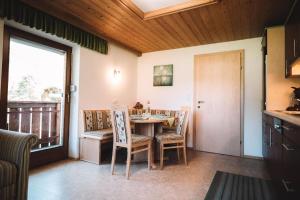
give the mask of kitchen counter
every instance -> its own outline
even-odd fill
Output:
[[[269,115],[283,120],[296,125],[300,126],[300,115],[295,115],[289,114],[279,111],[269,111],[265,110],[264,113]]]

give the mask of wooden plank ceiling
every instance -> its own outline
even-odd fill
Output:
[[[264,27],[283,24],[293,3],[293,0],[221,0],[220,3],[157,18],[145,21],[139,17],[118,0],[21,0],[24,2],[45,12],[68,22],[85,30],[113,41],[121,44],[126,47],[140,53],[171,49],[213,43],[257,37],[262,35],[264,31]]]

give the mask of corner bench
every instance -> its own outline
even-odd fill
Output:
[[[113,135],[110,110],[84,110],[80,113],[82,113],[82,120],[84,128],[84,131],[80,133],[80,160],[81,160],[97,164],[101,164],[102,153],[104,148],[106,144],[112,143],[113,139]],[[178,123],[178,111],[174,110],[167,110],[151,109],[151,114],[153,115],[162,114],[173,117],[175,118],[174,122],[171,127],[167,124],[163,124],[162,128],[166,131],[167,130],[175,130]],[[129,115],[139,115],[145,113],[147,109],[129,109]],[[107,146],[106,147],[112,148],[113,147]],[[130,127],[133,129],[135,127]]]
[[[104,144],[112,142],[113,138],[112,128],[111,123],[110,110],[83,110],[82,115],[84,130],[80,135],[80,160],[81,160],[97,164],[101,164],[102,158],[101,153],[102,155]]]

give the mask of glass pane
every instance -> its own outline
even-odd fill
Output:
[[[35,43],[16,38],[11,38],[10,43],[9,68],[8,97],[7,117],[8,129],[11,130],[31,134],[36,134],[39,138],[39,142],[33,149],[42,149],[62,145],[63,139],[63,126],[64,100],[66,53]]]

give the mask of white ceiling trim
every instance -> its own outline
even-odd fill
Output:
[[[190,0],[132,0],[134,4],[140,8],[143,12],[148,12],[164,8],[171,6],[174,6],[181,3],[185,3],[189,1]]]
[[[217,3],[222,0],[165,0],[163,4],[162,1],[164,0],[123,0],[119,0],[122,4],[139,16],[142,20],[147,20],[163,16],[181,12],[193,9],[204,6],[206,6]],[[139,1],[140,3],[143,2],[143,5],[146,5],[146,1],[148,6],[149,6],[151,1],[152,3],[151,5],[161,6],[166,5],[172,3],[172,4],[176,3],[176,4],[161,8],[151,11],[146,12],[144,11],[138,6],[135,3]],[[153,4],[155,2],[161,2],[159,3]],[[182,2],[180,3],[177,2]]]

